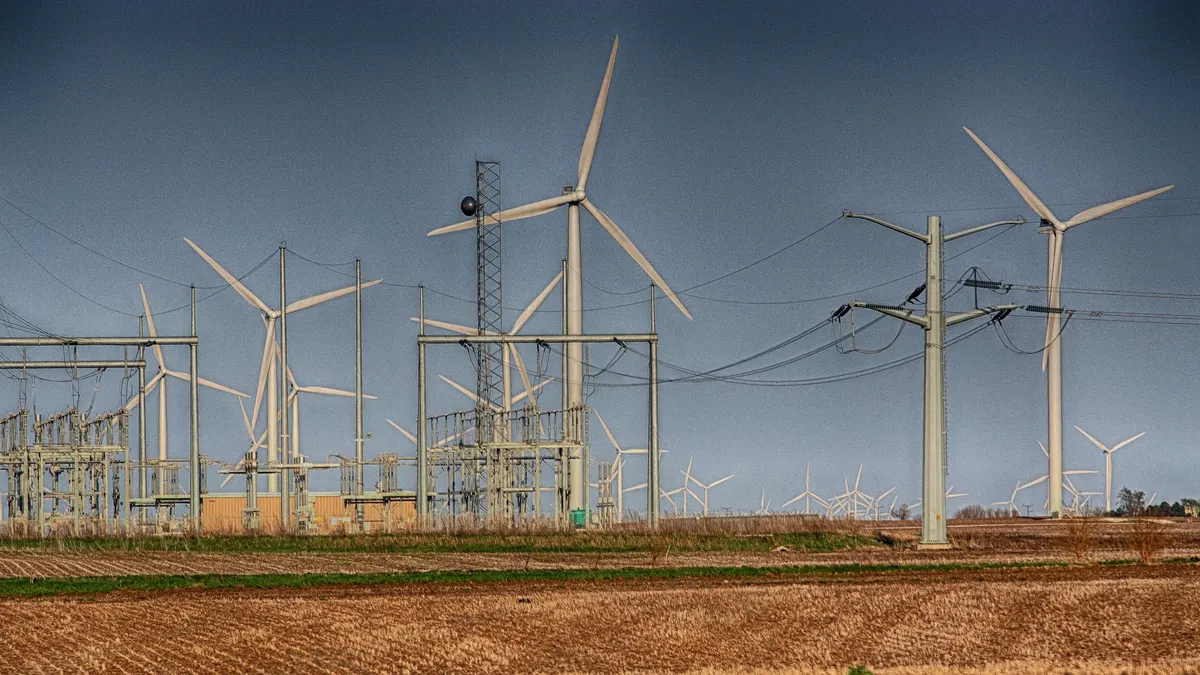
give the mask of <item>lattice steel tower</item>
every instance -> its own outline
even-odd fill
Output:
[[[477,190],[476,195],[477,259],[477,327],[481,333],[500,333],[504,332],[502,294],[501,261],[502,245],[500,214],[501,208],[500,162],[476,161]],[[478,430],[480,438],[492,438],[496,430],[492,411],[504,409],[504,362],[502,344],[477,344],[477,394],[481,402],[479,421],[488,425]],[[482,402],[491,403],[490,408]]]

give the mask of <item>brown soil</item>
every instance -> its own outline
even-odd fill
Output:
[[[749,582],[694,580],[585,583],[522,583],[309,588],[297,590],[178,591],[0,602],[0,669],[9,672],[427,672],[844,672],[858,662],[878,673],[1200,673],[1200,566],[1176,564],[861,574],[835,577],[779,577]]]

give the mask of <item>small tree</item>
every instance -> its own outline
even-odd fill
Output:
[[[1123,516],[1141,516],[1145,510],[1145,496],[1143,491],[1131,491],[1128,487],[1123,487],[1118,494],[1118,513]]]
[[[911,508],[905,503],[903,503],[898,506],[890,508],[890,515],[897,520],[906,521],[910,519],[911,515]]]

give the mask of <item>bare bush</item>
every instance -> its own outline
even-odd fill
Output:
[[[1066,535],[1065,540],[1069,551],[1077,562],[1083,562],[1088,559],[1098,540],[1098,534],[1095,520],[1085,517],[1076,517],[1066,520]]]
[[[1143,564],[1152,564],[1157,557],[1166,546],[1167,540],[1166,525],[1160,521],[1144,519],[1139,519],[1133,523],[1127,535],[1126,540],[1127,547],[1137,555],[1139,561]]]

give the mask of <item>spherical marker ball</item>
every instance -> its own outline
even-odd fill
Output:
[[[463,198],[460,206],[462,213],[466,216],[471,217],[475,215],[477,210],[477,203],[474,197],[468,196]]]

